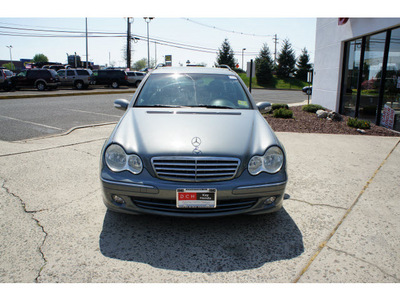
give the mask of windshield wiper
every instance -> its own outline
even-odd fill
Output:
[[[180,108],[189,107],[191,106],[175,105],[170,105],[154,104],[156,105],[152,105],[136,106],[137,107],[144,107],[149,108],[153,107],[170,108]]]
[[[203,107],[208,108],[223,109],[233,109],[233,108],[228,106],[214,105],[210,105],[200,104],[202,105],[194,106],[192,107]]]

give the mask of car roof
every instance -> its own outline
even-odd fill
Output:
[[[165,74],[166,73],[188,73],[207,74],[217,74],[228,75],[237,74],[232,71],[226,68],[215,68],[195,67],[163,67],[155,69],[151,72],[154,74],[159,73]]]

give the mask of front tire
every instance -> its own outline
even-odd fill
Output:
[[[111,84],[111,86],[114,90],[115,89],[119,88],[119,83],[117,81],[113,81]]]
[[[37,90],[42,91],[44,91],[46,88],[46,84],[43,82],[38,82],[36,85]]]

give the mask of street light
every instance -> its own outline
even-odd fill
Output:
[[[148,56],[148,66],[146,67],[150,68],[150,56],[149,39],[149,24],[152,19],[154,19],[154,17],[144,17],[144,19],[147,24],[147,40]]]
[[[244,71],[244,52],[246,49],[247,48],[243,48],[242,51],[242,68]]]
[[[10,52],[10,68],[13,69],[15,68],[13,68],[12,57],[12,53],[11,49],[13,48],[12,45],[10,45],[5,47],[9,48]]]

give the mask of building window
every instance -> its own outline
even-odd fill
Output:
[[[365,38],[365,45],[364,58],[362,68],[360,99],[358,109],[358,117],[361,119],[375,122],[376,119],[379,100],[380,83],[382,75],[382,71],[386,36],[386,32],[373,35]]]
[[[370,121],[375,123],[395,130],[400,132],[400,28],[398,28],[350,41],[345,43],[345,52],[343,68],[343,74],[341,94],[341,100],[339,110],[342,114]]]
[[[381,116],[380,125],[393,129],[400,132],[400,27],[391,31],[390,42],[387,63],[385,78],[384,83],[384,89],[382,105],[381,112],[382,110]]]
[[[343,114],[354,117],[357,99],[357,90],[360,67],[361,48],[362,42],[361,38],[356,40],[346,43],[346,52],[344,68],[344,79],[342,89],[342,99],[340,111]]]

